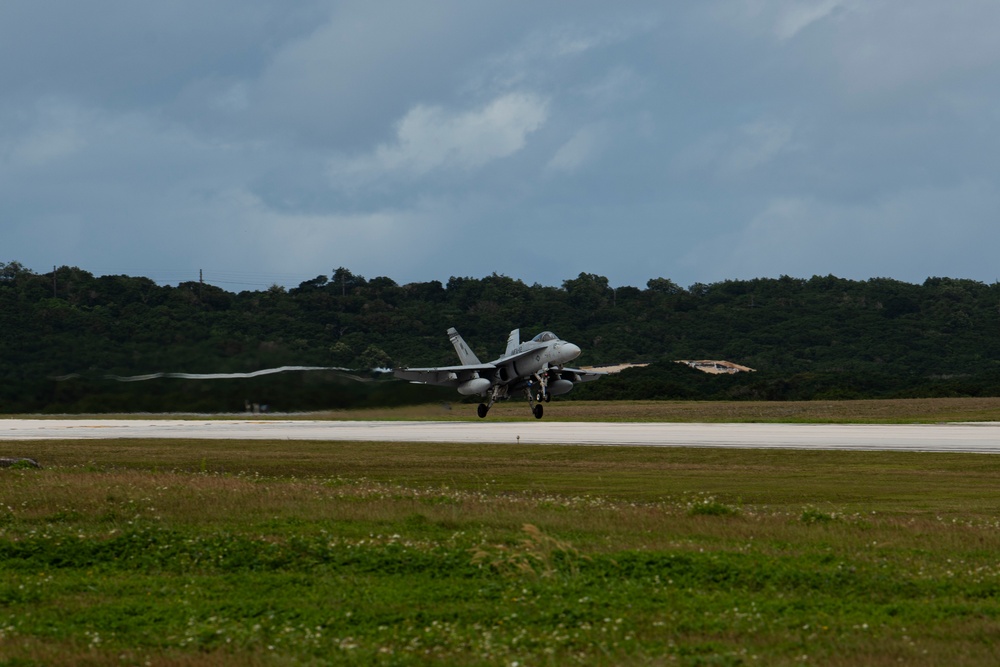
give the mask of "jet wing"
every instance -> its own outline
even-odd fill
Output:
[[[455,387],[473,378],[477,373],[479,377],[492,380],[497,370],[495,365],[487,363],[481,364],[425,368],[406,368],[394,370],[394,377],[416,383]]]

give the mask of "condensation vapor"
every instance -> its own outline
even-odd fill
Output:
[[[136,382],[164,378],[200,380],[235,379],[255,378],[261,376],[279,373],[299,371],[333,371],[355,380],[362,381],[369,381],[370,379],[351,374],[351,369],[339,367],[291,366],[284,366],[276,368],[265,369],[243,373],[193,373],[163,372],[131,376],[123,376],[108,374],[102,376],[106,379],[122,382]],[[57,381],[65,381],[81,377],[81,374],[74,373],[51,378]]]

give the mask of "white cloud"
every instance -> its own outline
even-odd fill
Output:
[[[865,0],[865,4],[858,0],[740,0],[736,2],[729,0],[722,0],[707,6],[708,14],[715,20],[736,28],[737,30],[784,42],[790,40],[806,29],[829,18],[863,5],[882,0]]]
[[[828,17],[836,10],[851,4],[843,0],[820,0],[816,2],[807,3],[795,2],[780,9],[775,20],[774,33],[781,41],[790,39],[809,26]]]
[[[600,77],[588,82],[580,91],[588,103],[604,107],[635,101],[640,95],[649,91],[650,82],[631,68],[618,66]]]
[[[539,35],[538,49],[543,52],[547,52],[556,57],[576,56],[595,49],[628,41],[638,35],[654,29],[659,23],[658,14],[645,12],[634,15],[627,14],[601,23],[585,24],[563,24],[544,35]]]
[[[696,143],[681,150],[672,161],[672,168],[677,173],[708,170],[718,177],[731,178],[762,167],[777,159],[784,153],[798,149],[794,126],[789,123],[774,120],[762,119],[725,131],[714,132]]]
[[[570,172],[575,171],[595,158],[600,152],[604,145],[603,128],[595,126],[589,126],[581,129],[570,139],[560,147],[547,164],[547,169],[551,171],[564,172]]]
[[[517,23],[517,9],[452,0],[416,3],[405,0],[386,0],[378,4],[322,1],[327,13],[302,37],[279,45],[268,57],[250,90],[250,103],[257,122],[307,146],[346,152],[358,152],[384,136],[384,129],[422,100],[447,100],[468,75],[462,70],[476,71],[489,53],[505,48]]]
[[[563,73],[565,67],[571,67],[600,49],[629,43],[655,31],[660,23],[657,13],[623,14],[619,12],[612,16],[592,16],[589,21],[557,21],[531,31],[513,46],[486,57],[479,65],[469,84],[471,90],[506,90],[523,85],[540,86],[544,85],[558,87],[563,82],[552,79]]]
[[[510,93],[499,97],[482,107],[471,111],[453,112],[439,106],[418,105],[410,110],[396,125],[395,142],[379,145],[372,153],[356,157],[337,157],[331,161],[330,172],[335,186],[359,187],[387,176],[422,176],[436,170],[449,169],[472,170],[515,153],[524,147],[528,136],[544,124],[548,115],[547,102],[539,96],[531,93]]]

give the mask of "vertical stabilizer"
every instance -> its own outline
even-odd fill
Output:
[[[481,363],[477,356],[474,354],[456,329],[452,327],[447,332],[462,365],[480,365]]]
[[[505,357],[513,354],[515,349],[520,345],[519,329],[515,329],[510,332],[507,342]]]

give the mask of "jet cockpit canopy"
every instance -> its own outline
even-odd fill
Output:
[[[550,331],[543,331],[535,336],[532,340],[532,342],[546,342],[554,340],[558,340],[558,338],[555,334]]]

